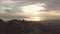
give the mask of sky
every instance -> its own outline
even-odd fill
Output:
[[[33,4],[46,4],[42,6],[46,9],[41,12],[45,11],[45,13],[40,14],[43,15],[45,19],[51,19],[49,18],[50,17],[55,19],[56,18],[56,19],[59,19],[59,16],[60,16],[59,11],[60,11],[60,0],[0,0],[0,18],[4,18],[6,20],[10,18],[10,19],[14,19],[15,18],[15,19],[25,19],[25,18],[28,18],[33,15],[32,15],[28,13],[28,14],[25,13],[22,11],[22,7],[26,6],[33,5]],[[58,15],[58,18],[57,18]],[[47,15],[47,14],[49,14]],[[49,13],[48,13],[49,12]],[[52,17],[51,17],[52,16]]]

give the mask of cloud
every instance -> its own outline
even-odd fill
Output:
[[[1,2],[3,3],[7,3],[8,4],[9,3],[10,4],[14,2],[10,0],[5,0]]]
[[[39,3],[45,3],[46,4],[45,8],[46,6],[46,10],[59,10],[60,8],[60,0],[3,0],[5,1],[0,0],[1,1],[3,2],[0,4],[3,4],[3,6],[12,7],[18,7],[27,5]]]
[[[51,11],[47,12],[48,11],[44,12],[46,11],[41,12],[39,16],[40,16],[40,18],[47,20],[59,20],[60,18],[60,10],[55,10]]]
[[[46,9],[49,10],[60,10],[60,0],[48,0],[44,3],[46,4]]]
[[[7,13],[5,11],[0,9],[0,14],[2,14]]]
[[[5,18],[6,17],[6,18],[22,18],[22,17],[24,18],[27,17],[27,18],[31,16],[33,16],[32,14],[26,14],[26,13],[24,13],[21,9],[22,6],[34,5],[33,4],[41,4],[41,3],[44,3],[46,5],[44,6],[46,10],[48,10],[48,11],[53,11],[53,10],[60,10],[60,0],[0,0],[0,8],[1,10],[0,10],[0,15],[1,17],[0,18],[2,18],[2,17]],[[54,13],[55,14],[55,13]],[[46,17],[47,17],[47,16]],[[47,18],[46,18],[47,19]]]

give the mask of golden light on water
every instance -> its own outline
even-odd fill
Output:
[[[27,14],[28,16],[28,14],[32,14],[34,16],[30,16],[28,20],[35,21],[40,21],[40,15],[39,17],[40,11],[46,9],[43,7],[41,7],[45,4],[32,4],[34,5],[23,6],[21,7],[23,12]]]

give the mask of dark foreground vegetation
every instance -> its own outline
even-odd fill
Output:
[[[19,20],[14,19],[9,21],[3,21],[1,18],[0,20],[0,34],[60,34],[60,20],[49,20],[36,22],[31,21]]]

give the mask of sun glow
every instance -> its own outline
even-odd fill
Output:
[[[40,17],[36,16],[37,17],[34,17],[33,21],[40,21]]]
[[[32,16],[28,18],[32,19],[32,22],[33,21],[39,21],[40,19],[40,17],[38,16],[40,13],[40,11],[46,9],[42,6],[45,4],[32,4],[34,5],[23,6],[21,7],[23,12],[28,14],[28,13],[33,15],[35,17],[32,18]]]
[[[33,13],[34,14],[39,13],[40,10],[44,10],[45,8],[41,6],[45,4],[32,4],[34,5],[22,6],[22,11],[26,13]]]

